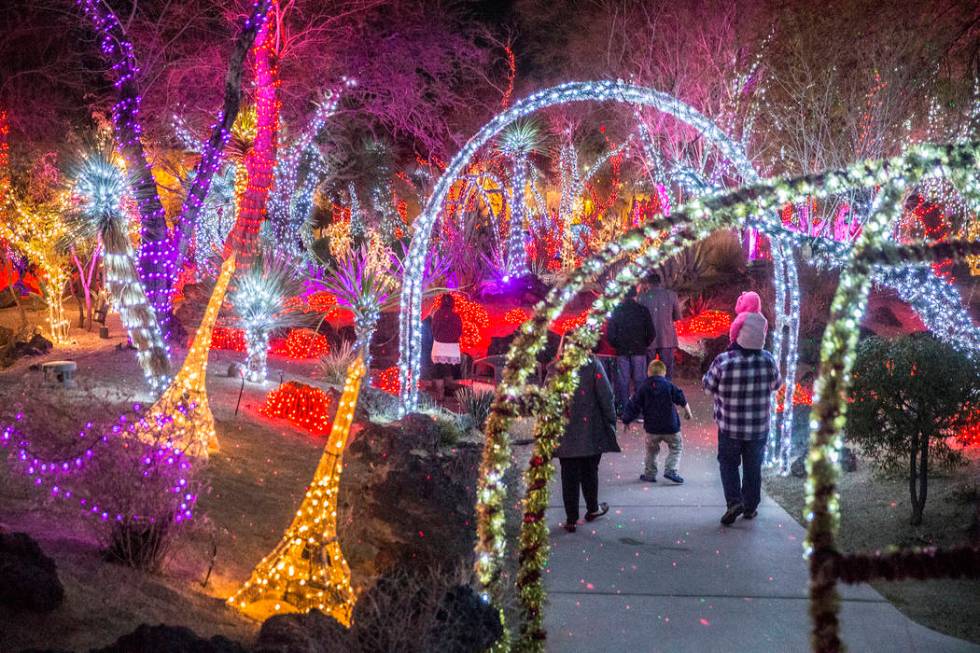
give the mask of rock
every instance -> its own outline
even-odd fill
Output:
[[[230,378],[241,378],[243,375],[243,368],[241,364],[237,362],[233,362],[228,365],[227,372],[227,376]]]
[[[699,371],[702,376],[706,373],[711,364],[717,356],[729,347],[730,341],[727,333],[712,339],[706,339],[704,342],[704,354]]]
[[[64,589],[57,575],[56,564],[51,558],[44,554],[37,542],[25,533],[0,533],[0,604],[7,605],[15,609],[36,612],[50,612],[59,607],[64,599]]]
[[[399,403],[398,397],[372,386],[362,385],[357,405],[355,409],[355,420],[360,422],[383,416],[395,417]]]
[[[262,624],[254,653],[344,653],[349,650],[347,629],[333,618],[315,609],[307,613],[297,613],[277,615],[268,619]]]
[[[857,458],[852,449],[848,447],[843,447],[841,453],[840,463],[842,471],[850,473],[857,471]]]
[[[490,604],[482,600],[470,586],[460,585],[452,588],[446,593],[439,611],[436,616],[437,622],[431,632],[430,641],[443,643],[439,650],[449,653],[480,653],[489,649],[503,634],[499,612]]]
[[[194,284],[184,284],[183,289],[183,299],[174,310],[174,316],[184,329],[192,333],[196,332],[198,326],[202,320],[213,288],[211,284],[200,283]]]
[[[795,477],[800,478],[804,478],[807,476],[806,463],[807,454],[802,454],[793,460],[790,466],[790,474]]]
[[[373,578],[403,562],[411,567],[441,565],[469,567],[473,561],[476,484],[482,452],[482,441],[465,439],[451,446],[440,445],[440,430],[432,418],[424,415],[409,415],[399,421],[384,425],[369,423],[353,439],[344,455],[344,468],[339,491],[339,531],[341,545],[352,571],[354,587],[361,590]]]
[[[209,639],[201,638],[188,628],[179,626],[141,624],[131,633],[124,635],[107,647],[100,649],[93,649],[88,653],[246,653],[246,649],[238,643],[221,636],[216,636]]]

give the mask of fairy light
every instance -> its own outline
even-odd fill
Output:
[[[398,367],[390,367],[377,373],[373,381],[373,385],[379,389],[390,394],[397,396],[400,390],[399,386]]]
[[[349,367],[333,424],[321,458],[311,483],[292,521],[277,546],[255,568],[249,578],[226,603],[251,617],[262,620],[274,614],[308,611],[315,608],[331,616],[344,625],[349,625],[356,598],[350,583],[350,571],[337,538],[337,505],[343,453],[347,445],[361,384],[366,368],[362,357],[358,357]]]
[[[210,345],[210,349],[233,351],[243,353],[246,351],[245,337],[244,330],[236,328],[217,326],[214,328]]]
[[[349,230],[351,237],[356,239],[364,237],[366,233],[363,213],[354,182],[349,182],[348,187],[348,193],[350,205],[350,217]]]
[[[142,100],[139,90],[140,73],[134,49],[117,17],[104,2],[97,0],[77,0],[78,5],[89,20],[99,39],[102,53],[110,65],[111,76],[118,98],[111,110],[115,138],[128,170],[134,179],[133,194],[141,220],[140,245],[138,264],[140,276],[147,296],[154,309],[165,337],[169,335],[172,316],[172,302],[173,286],[177,273],[177,249],[166,222],[165,214],[142,142],[142,128],[140,122],[140,107]]]
[[[274,389],[267,394],[261,412],[267,416],[285,419],[317,435],[325,435],[332,428],[329,411],[333,399],[320,388],[293,381],[288,381],[278,388]]]
[[[531,313],[525,309],[520,307],[516,307],[505,312],[503,319],[506,324],[518,326],[522,324],[531,318]]]
[[[716,337],[728,332],[730,326],[732,322],[732,317],[730,313],[720,310],[710,309],[701,312],[694,316],[685,318],[675,323],[676,332],[678,336],[692,336],[709,338]]]
[[[400,413],[410,412],[417,406],[418,392],[415,382],[419,377],[421,361],[421,301],[423,293],[422,281],[432,228],[442,208],[452,184],[461,176],[477,151],[513,122],[548,106],[578,102],[614,101],[653,107],[688,123],[712,142],[747,183],[759,182],[759,177],[738,143],[732,141],[712,122],[694,109],[669,94],[619,81],[571,82],[539,91],[518,102],[496,116],[475,134],[454,157],[436,183],[423,210],[413,223],[414,232],[406,262],[400,307],[399,362],[401,392]]]
[[[325,336],[310,329],[291,329],[279,350],[290,358],[299,360],[306,359],[318,359],[330,351],[329,342]]]
[[[463,293],[453,292],[453,312],[460,316],[462,324],[462,333],[460,337],[460,346],[471,351],[485,350],[488,339],[483,332],[490,326],[489,313],[486,308],[470,299]],[[432,310],[434,313],[441,305],[442,295],[433,303]]]
[[[244,166],[247,173],[247,184],[240,200],[237,220],[227,245],[237,252],[243,264],[249,264],[258,253],[257,244],[259,229],[267,214],[269,197],[273,182],[273,169],[275,165],[279,122],[280,103],[278,98],[280,83],[275,46],[276,40],[273,26],[266,20],[260,28],[256,37],[253,52],[255,81],[256,135],[251,149],[246,156]],[[273,8],[278,2],[273,0]]]
[[[124,172],[115,165],[111,148],[104,144],[85,154],[73,172],[73,196],[80,209],[69,218],[75,229],[74,237],[97,236],[104,246],[103,266],[106,282],[123,325],[137,353],[137,358],[147,380],[153,390],[160,393],[168,384],[170,372],[169,349],[165,344],[155,311],[149,302],[137,271],[128,231],[127,221],[123,213],[123,202],[129,186]]]

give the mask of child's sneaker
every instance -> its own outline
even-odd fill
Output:
[[[655,475],[649,475],[644,473],[639,476],[640,480],[644,482],[655,483],[657,482]]]
[[[672,470],[673,471],[668,471],[664,473],[663,477],[672,481],[677,484],[683,484],[684,480],[677,472]]]

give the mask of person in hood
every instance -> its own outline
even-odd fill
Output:
[[[615,379],[615,393],[617,413],[621,413],[627,400],[646,378],[647,358],[647,348],[653,340],[655,335],[653,323],[648,311],[636,301],[636,290],[631,287],[623,301],[613,312],[607,327],[607,340],[616,352],[617,360],[617,373]]]

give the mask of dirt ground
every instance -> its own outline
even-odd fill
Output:
[[[841,475],[841,521],[839,537],[841,551],[882,550],[890,546],[912,547],[980,544],[977,504],[980,499],[980,452],[973,450],[968,465],[950,471],[931,474],[924,523],[917,527],[909,526],[909,518],[911,513],[907,477],[885,477],[871,470],[867,462],[859,457],[858,471]],[[980,580],[935,580],[928,581],[874,582],[873,586],[907,616],[921,624],[947,634],[980,644]],[[805,498],[804,480],[788,476],[768,476],[765,481],[766,491],[801,523]]]

